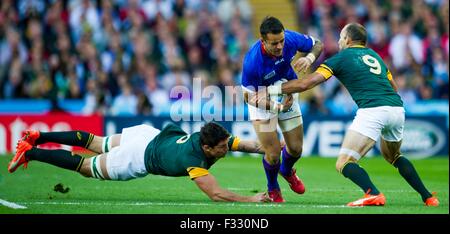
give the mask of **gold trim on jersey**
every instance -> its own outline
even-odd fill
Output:
[[[325,79],[329,79],[333,74],[333,73],[332,69],[325,65],[326,64],[321,64],[316,70],[316,72],[322,75]]]
[[[187,170],[190,178],[193,179],[203,176],[208,175],[209,173],[207,169],[198,167],[188,167]]]
[[[367,48],[365,46],[361,45],[351,45],[353,46],[349,46],[349,48]]]
[[[235,136],[232,144],[231,149],[233,151],[234,151],[238,150],[238,146],[241,140],[239,139],[241,138],[236,137]]]
[[[390,71],[391,70],[387,70],[387,76],[388,80],[393,80],[393,77]]]

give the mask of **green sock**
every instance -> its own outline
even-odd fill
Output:
[[[51,150],[39,149],[35,147],[25,153],[26,158],[29,160],[35,160],[43,162],[62,168],[75,171],[79,171],[84,160],[84,158],[69,151],[65,150]]]
[[[380,193],[370,179],[369,176],[365,170],[356,163],[347,163],[342,170],[342,174],[347,178],[348,178],[361,188],[365,193],[369,192],[369,194],[373,195],[377,195]]]
[[[86,148],[90,145],[94,136],[93,134],[82,131],[65,131],[63,132],[40,132],[40,135],[36,142],[37,145],[45,143],[50,142],[58,143],[73,146],[78,146]]]
[[[425,202],[426,199],[432,196],[432,195],[425,187],[411,162],[406,158],[402,156],[400,156],[394,163],[393,165],[397,168],[402,177],[409,183],[409,185],[421,195],[423,201]]]

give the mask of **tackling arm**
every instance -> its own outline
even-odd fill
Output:
[[[240,202],[267,202],[271,201],[271,200],[266,193],[259,193],[253,196],[242,196],[225,189],[222,189],[213,175],[207,174],[208,175],[201,176],[193,179],[197,185],[211,200],[216,201]]]
[[[237,151],[251,153],[257,153],[264,154],[265,152],[261,145],[258,141],[242,140],[238,144],[236,152]]]
[[[398,88],[394,80],[393,79],[388,81],[390,82],[390,83],[395,92],[398,92]]]
[[[390,71],[388,69],[387,73],[387,77],[390,84],[396,93],[398,90],[398,86],[397,86],[395,81],[394,80],[392,75]]]
[[[257,107],[259,109],[265,110],[269,110],[276,113],[280,112],[283,108],[284,107],[280,104],[276,103],[271,100],[265,95],[260,95],[256,92],[252,93],[253,92],[244,91],[244,101],[250,105]]]
[[[250,153],[255,153],[264,154],[265,152],[264,148],[263,148],[261,143],[259,141],[249,140],[242,140],[238,138],[234,138],[239,140],[236,146],[232,146],[230,150],[232,151],[236,151]],[[285,144],[284,140],[280,140],[280,144],[282,148],[283,146],[284,148]]]
[[[303,92],[310,89],[327,80],[323,75],[317,72],[313,72],[315,73],[308,74],[305,78],[301,79],[293,80],[286,82],[281,85],[277,85],[269,86],[267,89],[269,95],[279,95],[280,93],[287,94],[298,93]]]

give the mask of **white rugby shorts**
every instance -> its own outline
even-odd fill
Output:
[[[152,140],[160,133],[160,130],[148,125],[144,124],[122,129],[120,145],[111,149],[107,154],[106,167],[111,180],[128,180],[146,176],[148,173],[145,167],[144,156],[147,145]]]
[[[381,107],[366,108],[362,108],[358,109],[355,117],[349,129],[360,133],[370,138],[376,142],[380,136],[385,140],[391,142],[397,142],[403,139],[403,134],[405,118],[405,111],[403,107],[385,106],[379,106]]]

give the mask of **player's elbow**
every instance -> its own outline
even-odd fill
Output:
[[[212,192],[212,193],[208,195],[211,200],[215,202],[217,202],[224,201],[222,197],[222,195],[221,191],[216,191]]]
[[[316,39],[315,40],[314,47],[316,47],[318,51],[321,51],[319,52],[323,51],[324,46],[322,42],[320,41],[322,40]]]

